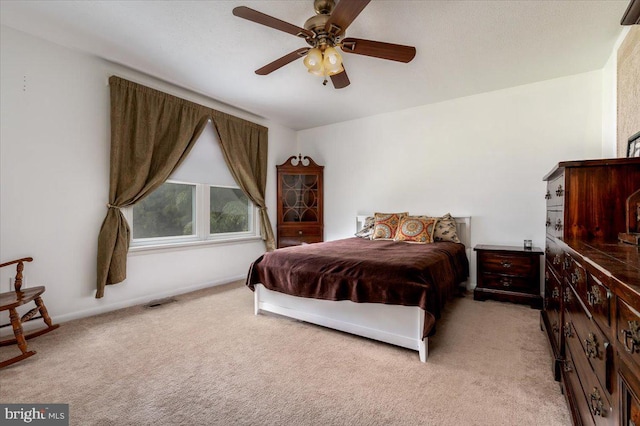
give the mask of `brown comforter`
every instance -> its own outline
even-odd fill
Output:
[[[429,244],[417,244],[380,240],[368,240],[354,237],[346,239],[279,249],[260,256],[250,267],[246,284],[252,291],[256,283],[262,283],[268,289],[296,296],[330,300],[350,300],[354,302],[381,303],[420,307],[426,311],[423,337],[433,334],[435,323],[446,300],[456,293],[458,285],[468,277],[469,267],[464,245],[456,243],[440,242]]]

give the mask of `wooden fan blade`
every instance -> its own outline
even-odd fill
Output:
[[[345,32],[347,28],[367,5],[372,0],[340,0],[337,4],[331,14],[329,19],[326,24],[325,30],[335,36]]]
[[[301,48],[286,55],[270,63],[255,71],[256,74],[261,75],[266,75],[299,58],[303,57],[307,52],[311,48],[307,47],[305,48]]]
[[[374,57],[384,59],[407,63],[411,61],[415,57],[416,51],[415,47],[414,47],[361,39],[351,38],[345,38],[341,44],[341,49],[345,52]]]
[[[294,35],[304,38],[312,38],[316,35],[311,31],[286,22],[250,8],[243,6],[233,8],[233,15],[246,19],[250,21]]]
[[[330,76],[330,77],[335,89],[339,89],[347,87],[350,83],[350,81],[347,75],[346,70],[342,71],[344,72]],[[343,67],[344,69],[344,64]]]

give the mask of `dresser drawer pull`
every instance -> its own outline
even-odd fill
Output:
[[[589,402],[591,412],[595,416],[605,417],[604,406],[601,396],[597,388],[595,386],[590,394],[590,404]]]
[[[562,220],[561,219],[557,219],[555,226],[555,230],[558,231],[562,230],[563,226],[562,224]]]
[[[552,196],[550,191],[548,189],[545,195],[545,199],[547,200],[551,199]]]
[[[558,287],[554,287],[553,291],[552,292],[552,298],[555,299],[559,299],[560,293],[560,291]]]
[[[577,269],[572,273],[570,275],[571,279],[571,283],[574,284],[574,285],[583,280],[582,274],[579,269]]]
[[[629,329],[625,329],[621,330],[621,334],[623,334],[624,338],[624,346],[626,351],[631,354],[635,353],[640,352],[640,326],[637,321],[628,321],[628,325]]]
[[[557,334],[558,332],[559,334],[560,329],[557,322],[555,320],[552,325],[552,331]]]
[[[602,304],[603,300],[601,293],[599,288],[594,286],[587,293],[587,298],[588,304],[592,307]]]
[[[599,357],[598,347],[598,343],[593,333],[589,333],[587,338],[584,340],[585,346],[585,354],[586,354],[588,358],[598,359]]]
[[[545,223],[545,227],[547,228],[551,226],[551,220],[548,216]]]
[[[558,197],[564,196],[563,195],[564,191],[562,187],[562,185],[559,185],[557,190],[555,192]]]
[[[564,293],[563,297],[563,301],[566,303],[569,303],[572,299],[571,293],[571,289],[568,287],[566,287]]]
[[[572,329],[571,324],[567,322],[563,327],[563,332],[564,336],[568,338],[572,338],[574,335],[572,331]]]
[[[512,263],[508,261],[502,261],[501,264],[503,267],[507,269],[512,267]]]
[[[510,287],[512,283],[512,280],[510,278],[504,277],[500,279],[500,281],[503,286],[506,287]]]
[[[303,231],[301,230],[299,230],[298,233],[299,235],[303,235]]]

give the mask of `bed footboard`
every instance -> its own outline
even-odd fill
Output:
[[[428,351],[428,340],[421,338],[423,329],[425,313],[418,307],[369,303],[356,303],[349,301],[332,301],[297,297],[269,290],[260,284],[256,284],[254,294],[254,313],[269,312],[372,339],[418,351],[420,360],[426,362]]]

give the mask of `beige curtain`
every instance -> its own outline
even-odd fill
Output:
[[[111,94],[111,155],[109,201],[107,214],[101,227],[98,240],[97,275],[97,298],[103,297],[106,285],[119,283],[126,278],[126,262],[130,239],[130,229],[120,209],[135,204],[162,184],[186,157],[200,135],[208,120],[212,119],[219,133],[220,140],[234,146],[231,151],[247,152],[231,159],[241,163],[233,174],[240,176],[243,182],[237,182],[250,199],[260,207],[266,246],[269,250],[273,245],[273,234],[264,204],[264,179],[262,175],[266,175],[267,129],[249,122],[120,78],[113,76],[109,79]],[[263,162],[257,166],[254,161]]]

